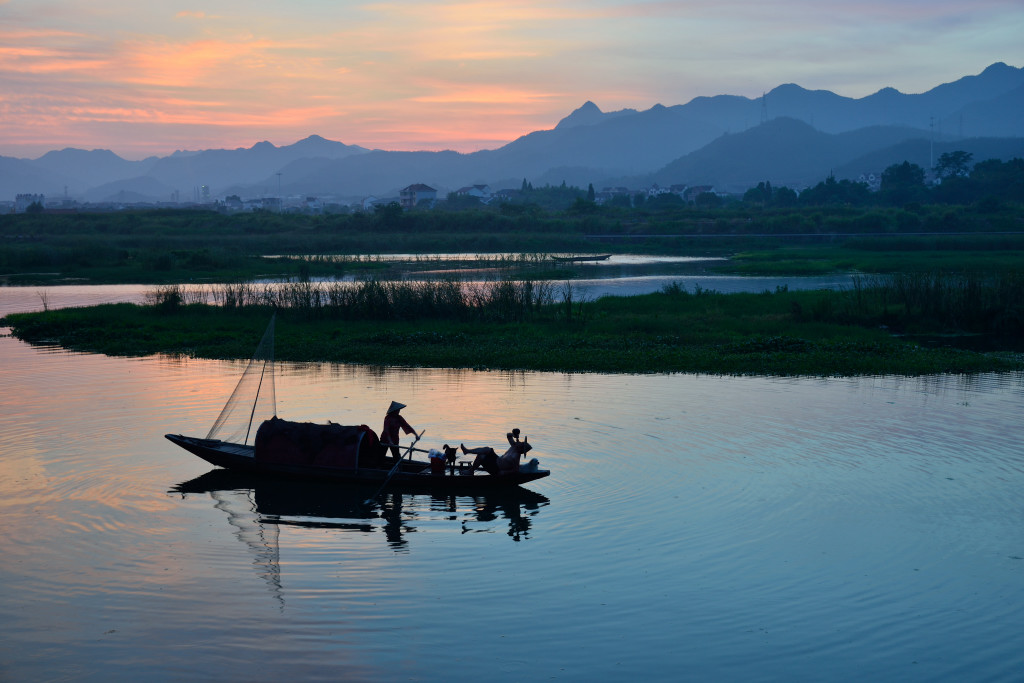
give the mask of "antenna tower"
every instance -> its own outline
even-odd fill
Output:
[[[929,168],[934,170],[934,117],[932,116],[929,123],[930,133],[930,157]]]

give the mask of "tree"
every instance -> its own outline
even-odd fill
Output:
[[[924,169],[919,166],[905,161],[901,164],[895,164],[888,167],[882,172],[880,188],[881,195],[891,204],[899,206],[922,200],[927,192],[924,184],[925,174]]]
[[[596,212],[598,209],[597,205],[592,201],[585,200],[583,197],[577,197],[572,205],[568,209],[569,213],[582,214],[590,214]]]
[[[869,191],[865,183],[854,182],[847,179],[836,181],[835,176],[831,173],[826,179],[814,187],[805,190],[799,194],[799,203],[806,205],[862,205],[868,202]],[[786,200],[791,199],[790,195],[782,194],[779,200]]]
[[[997,159],[991,159],[977,163],[969,177],[977,199],[991,196],[1004,200],[1018,202],[1024,202],[1024,159],[1016,158],[1004,162]]]
[[[452,210],[461,210],[475,208],[480,208],[482,205],[479,198],[471,195],[460,195],[453,192],[447,195],[446,206]]]
[[[399,203],[393,201],[386,204],[379,204],[374,206],[374,213],[381,225],[387,228],[396,228],[400,224],[403,214],[403,209]]]
[[[686,202],[677,194],[669,192],[655,195],[649,198],[647,202],[647,206],[653,208],[669,209],[684,206]]]
[[[607,201],[606,205],[610,207],[629,208],[632,206],[631,202],[630,195],[626,194],[615,194]]]
[[[743,201],[749,203],[759,204],[767,206],[772,203],[772,188],[770,182],[761,181],[755,188],[751,188],[746,191],[743,197]]]
[[[798,194],[792,189],[786,186],[782,186],[773,190],[773,205],[780,207],[791,207],[796,205],[798,200]]]
[[[591,202],[595,202],[595,192],[592,182],[588,186],[587,197],[587,201]]]
[[[973,154],[963,151],[955,151],[941,154],[935,167],[936,172],[941,178],[952,177],[964,177],[968,176],[970,171],[969,167]]]
[[[716,194],[712,192],[701,192],[695,199],[695,206],[702,208],[719,208],[722,204],[722,199]]]

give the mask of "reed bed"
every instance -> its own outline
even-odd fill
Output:
[[[905,329],[922,329],[991,334],[1004,336],[1024,334],[1024,275],[1017,273],[1003,273],[985,274],[977,272],[950,273],[933,272],[929,273],[900,273],[854,278],[853,286],[842,294],[842,307],[835,314],[863,320],[875,315],[881,324],[894,324]]]
[[[310,317],[379,321],[438,319],[466,321],[519,322],[536,317],[555,303],[555,289],[550,283],[530,280],[504,280],[480,283],[466,283],[456,278],[434,281],[414,281],[368,280],[356,282],[317,282],[259,283],[247,282],[195,287],[172,285],[157,288],[146,294],[146,304],[166,309],[192,304],[213,304],[227,309],[266,308],[286,309]]]

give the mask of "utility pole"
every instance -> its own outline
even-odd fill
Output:
[[[934,169],[934,119],[933,115],[930,119],[929,128],[930,126],[930,158],[929,169]]]
[[[278,191],[279,189],[278,195],[280,199],[281,197],[281,179],[282,173],[277,171],[276,175],[278,179]]]

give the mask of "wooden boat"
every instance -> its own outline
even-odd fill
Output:
[[[399,468],[388,480],[392,467],[362,467],[339,463],[335,464],[312,461],[303,462],[258,458],[255,446],[167,433],[167,439],[211,464],[234,471],[266,475],[291,479],[297,478],[381,487],[387,480],[389,486],[411,491],[465,493],[486,492],[510,489],[550,475],[550,471],[522,466],[519,471],[496,475],[491,475],[479,470],[471,475],[466,465],[445,468],[444,473],[436,473],[428,462],[404,458]]]
[[[444,462],[435,457],[428,461],[405,459],[414,451],[427,452],[409,445],[400,463],[385,457],[376,433],[367,426],[322,425],[281,420],[276,415],[272,360],[274,319],[220,416],[206,437],[166,434],[168,440],[213,465],[235,471],[265,475],[278,478],[294,478],[384,487],[388,485],[415,491],[431,492],[472,493],[508,489],[548,476],[551,471],[539,469],[536,458],[514,471],[493,475],[480,470],[473,472],[466,461],[449,467],[439,467]],[[258,427],[252,444],[248,443],[253,421],[256,414],[271,414]],[[243,419],[241,426],[229,423],[240,415]],[[219,438],[230,429],[235,429],[231,438]],[[254,387],[255,397],[247,396],[247,387]],[[269,394],[269,400],[261,400],[261,395]]]
[[[610,258],[612,254],[601,254],[603,255],[583,256],[551,256],[552,259],[559,262],[580,262],[603,261]]]

